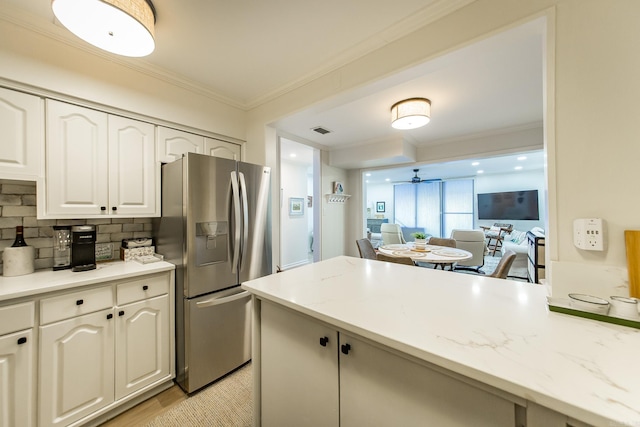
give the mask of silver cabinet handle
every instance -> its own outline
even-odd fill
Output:
[[[247,252],[248,236],[249,223],[248,216],[248,207],[247,188],[244,174],[240,171],[239,176],[240,187],[242,198],[242,203],[243,225],[242,223],[243,231],[243,235],[242,254],[240,262],[240,268],[242,269],[244,265],[245,256],[246,250]]]
[[[234,251],[232,261],[232,271],[237,272],[240,252],[241,221],[239,185],[236,171],[231,171],[231,182],[233,202],[233,207],[235,219],[234,236]]]

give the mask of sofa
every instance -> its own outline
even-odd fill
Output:
[[[527,270],[528,247],[527,236],[526,237],[527,231],[522,231],[513,229],[511,233],[505,236],[502,244],[501,251],[503,256],[507,251],[511,250],[516,253],[516,257],[511,267],[511,271],[519,270],[521,269],[525,271]],[[530,231],[535,234],[540,235],[544,235],[544,230],[539,227],[533,227]]]

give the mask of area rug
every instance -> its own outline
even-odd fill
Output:
[[[253,383],[251,362],[201,391],[192,395],[185,400],[167,410],[145,425],[147,427],[195,427],[199,426],[208,427],[246,427],[251,426],[253,405],[252,394]]]

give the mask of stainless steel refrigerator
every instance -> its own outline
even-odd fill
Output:
[[[162,216],[156,224],[157,251],[176,266],[176,362],[177,382],[188,394],[221,377],[250,360],[251,327],[250,320],[251,299],[248,293],[240,288],[240,283],[271,273],[270,190],[270,168],[211,156],[189,153],[181,159],[162,166]]]

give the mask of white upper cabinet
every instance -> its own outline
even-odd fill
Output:
[[[155,138],[154,125],[147,123],[111,115],[98,111],[47,99],[46,152],[46,168],[45,191],[39,192],[38,218],[91,218],[109,216],[146,217],[159,216],[159,168],[155,161]]]
[[[109,208],[113,214],[128,216],[153,216],[160,211],[159,163],[155,162],[155,126],[151,124],[117,116],[108,116],[109,131]]]
[[[16,91],[0,88],[0,127],[2,131],[0,137],[0,178],[24,180],[34,180],[40,176],[42,171],[42,155],[44,143],[43,125],[44,121],[43,112],[43,100],[39,97]]]
[[[169,163],[181,158],[185,154],[189,152],[203,154],[205,147],[205,138],[202,136],[169,128],[158,126],[157,141],[157,147],[158,161],[164,163]]]
[[[46,217],[70,215],[76,218],[86,215],[99,215],[108,202],[108,151],[107,114],[105,113],[47,99],[46,106],[47,111],[46,132],[46,204],[38,203],[38,209],[46,208]]]
[[[233,160],[240,161],[241,159],[241,148],[239,145],[224,141],[210,138],[205,138],[205,148],[204,153],[211,156],[225,158]]]

